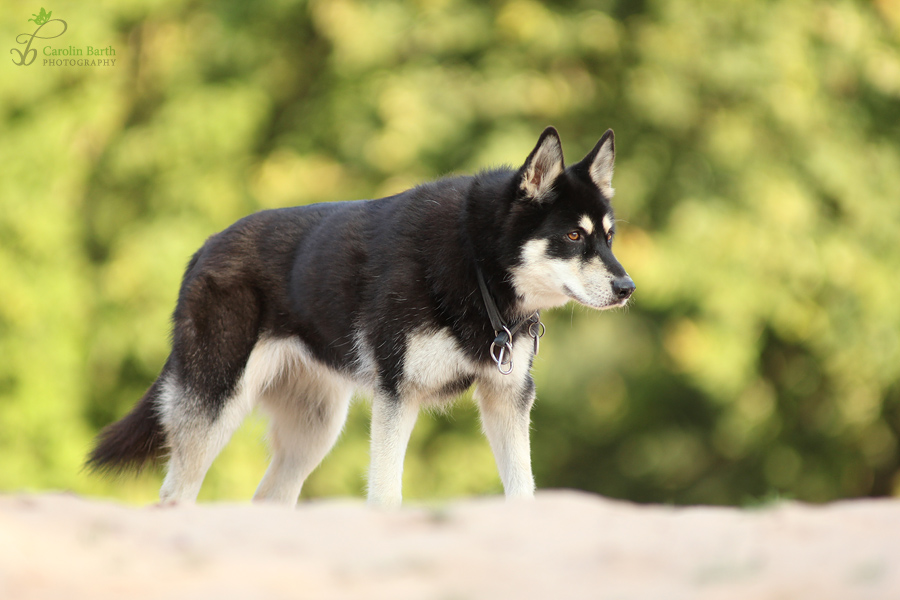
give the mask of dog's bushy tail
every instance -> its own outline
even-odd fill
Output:
[[[97,437],[95,445],[88,457],[85,466],[91,471],[115,475],[131,470],[139,472],[149,463],[154,464],[158,463],[162,456],[166,445],[164,431],[158,410],[158,400],[161,393],[161,376],[148,390],[136,406],[122,419],[105,427]]]

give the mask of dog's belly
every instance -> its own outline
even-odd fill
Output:
[[[357,342],[356,349],[360,356],[352,372],[341,372],[316,359],[307,344],[295,337],[277,339],[267,338],[257,343],[242,379],[243,386],[251,388],[251,393],[282,393],[288,388],[299,389],[311,383],[323,384],[329,380],[353,387],[365,393],[376,387],[376,369],[373,358],[364,344]],[[470,387],[477,377],[478,369],[466,355],[452,334],[445,328],[420,330],[409,335],[403,360],[402,379],[400,386],[401,394],[415,397],[418,402],[441,402],[455,397]],[[303,384],[306,379],[314,380]]]

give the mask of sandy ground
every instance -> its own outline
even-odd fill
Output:
[[[274,506],[220,505],[168,508],[136,508],[68,495],[0,496],[0,597],[4,599],[233,599],[294,598],[424,599],[505,598],[677,599],[900,599],[900,500],[857,500],[816,507],[791,503],[755,510],[702,507],[639,506],[582,493],[541,492],[535,502],[507,503],[498,498],[457,501],[440,508],[412,507],[393,512],[375,511],[356,501],[324,501],[305,503],[293,510]]]

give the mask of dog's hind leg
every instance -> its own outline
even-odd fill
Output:
[[[353,386],[320,368],[301,363],[295,365],[292,372],[286,372],[282,379],[265,392],[260,399],[261,406],[271,419],[269,439],[272,452],[272,460],[254,496],[254,501],[273,501],[292,505],[296,503],[305,480],[332,448],[339,436],[347,417]]]
[[[253,397],[242,390],[227,400],[221,410],[213,416],[203,409],[202,404],[179,385],[171,381],[164,383],[164,392],[161,401],[162,408],[161,412],[170,454],[165,478],[160,491],[161,503],[195,502],[207,472],[215,459],[252,408]]]
[[[160,493],[162,502],[195,501],[208,468],[253,406],[257,394],[269,373],[254,355],[259,337],[260,302],[257,292],[253,288],[235,283],[236,275],[224,273],[225,266],[204,266],[200,251],[192,260],[185,277],[174,315],[173,350],[159,403],[159,412],[170,453],[168,468]]]

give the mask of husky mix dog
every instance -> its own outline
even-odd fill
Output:
[[[520,169],[503,168],[468,177],[445,178],[387,198],[260,211],[208,239],[188,263],[173,316],[172,350],[159,376],[130,414],[103,429],[87,462],[95,470],[118,472],[168,456],[167,472],[160,494],[163,502],[193,502],[212,462],[251,409],[258,404],[271,418],[271,461],[254,498],[295,504],[305,479],[330,450],[342,430],[354,390],[362,388],[373,393],[368,501],[386,507],[400,504],[404,454],[420,407],[448,402],[474,384],[483,425],[508,498],[532,497],[535,487],[530,463],[529,414],[536,395],[530,369],[543,329],[538,312],[573,300],[598,310],[625,305],[636,286],[611,251],[616,226],[611,205],[615,138],[609,129],[582,161],[566,169],[557,130],[547,127]]]

